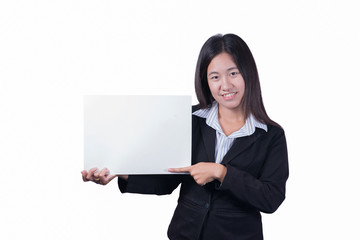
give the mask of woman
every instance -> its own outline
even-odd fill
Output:
[[[262,100],[259,79],[255,62],[249,48],[241,38],[233,34],[216,35],[207,40],[200,52],[196,68],[195,85],[199,105],[193,107],[192,128],[192,166],[181,168],[168,169],[172,172],[188,172],[190,175],[182,175],[118,176],[118,184],[121,192],[152,194],[170,194],[181,182],[181,188],[178,203],[168,230],[168,239],[222,239],[249,239],[258,240],[263,239],[261,217],[260,212],[272,213],[278,208],[285,198],[285,186],[288,175],[288,165],[286,141],[283,129],[267,116]],[[83,181],[92,181],[104,185],[117,176],[111,175],[106,168],[99,171],[95,168],[88,172],[82,171]]]

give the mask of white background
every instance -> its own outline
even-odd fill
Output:
[[[231,32],[240,35],[249,45],[257,62],[265,105],[270,116],[284,127],[287,137],[291,175],[287,187],[287,199],[275,214],[263,215],[264,233],[267,240],[294,239],[359,239],[358,223],[360,198],[358,173],[359,149],[359,92],[360,20],[357,0],[257,1],[159,1],[52,0],[16,0],[0,2],[0,156],[1,164],[0,231],[2,239],[23,239],[27,237],[41,239],[166,239],[166,231],[176,204],[178,190],[166,197],[120,194],[115,180],[106,187],[82,182],[80,172],[83,166],[83,128],[82,95],[88,94],[194,94],[193,79],[197,57],[203,43],[213,34]]]

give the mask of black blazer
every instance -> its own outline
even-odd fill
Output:
[[[181,188],[177,206],[168,230],[168,239],[194,240],[198,239],[211,240],[225,240],[248,239],[259,240],[263,239],[261,217],[260,212],[272,213],[278,208],[285,198],[285,184],[288,177],[288,166],[287,149],[284,131],[278,127],[268,125],[268,132],[257,128],[251,136],[237,138],[221,163],[227,167],[227,173],[221,185],[217,180],[200,187],[190,175],[130,175],[127,182],[118,177],[118,182],[121,192],[125,192],[162,195],[169,194],[181,183]],[[216,133],[214,129],[208,126],[203,118],[192,116],[192,165],[201,162],[214,162]]]

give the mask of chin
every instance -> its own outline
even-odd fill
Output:
[[[240,103],[234,103],[236,102],[232,103],[226,102],[221,102],[219,103],[218,101],[219,105],[220,106],[227,109],[234,110],[240,109]]]

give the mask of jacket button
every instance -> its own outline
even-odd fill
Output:
[[[210,204],[208,203],[206,203],[205,206],[205,208],[209,208]]]

